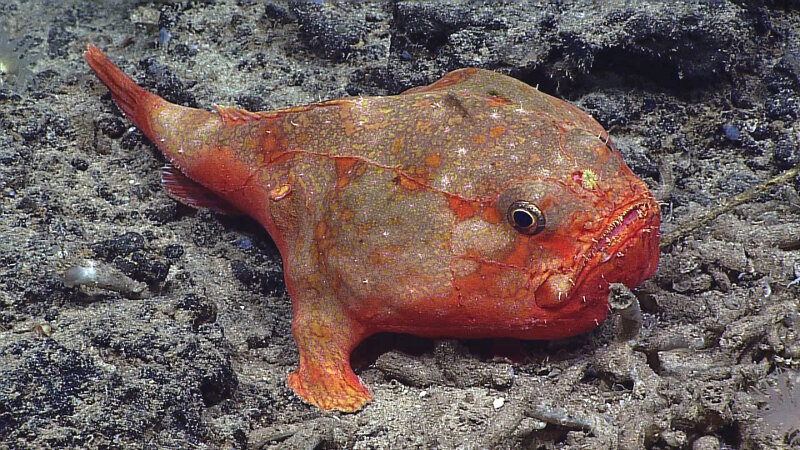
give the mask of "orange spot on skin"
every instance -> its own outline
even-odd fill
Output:
[[[275,120],[267,122],[261,132],[261,143],[255,148],[260,148],[262,153],[266,156],[278,151],[282,146],[280,137],[276,127],[273,124]]]
[[[335,239],[335,235],[334,230],[332,230],[328,227],[326,222],[322,221],[316,225],[314,233],[314,239],[316,242],[318,250],[322,253],[326,252],[333,246]]]
[[[468,201],[463,199],[456,196],[449,196],[448,199],[448,205],[451,210],[455,213],[456,217],[459,221],[472,217],[475,213],[475,209],[473,204]]]
[[[422,188],[423,185],[416,181],[406,176],[402,175],[398,175],[395,180],[400,186],[407,190],[414,191]]]
[[[394,153],[398,153],[402,151],[402,150],[405,146],[405,139],[403,136],[399,136],[394,139],[394,140],[392,144],[391,151]]]
[[[498,125],[493,127],[490,129],[490,135],[492,138],[496,138],[504,133],[505,129],[502,125]]]
[[[347,176],[345,176],[337,178],[336,185],[336,189],[340,189],[343,188],[349,184],[351,180],[351,178]]]
[[[422,121],[417,121],[415,124],[415,130],[423,134],[430,134],[432,129],[432,124],[430,121],[424,120]]]
[[[497,209],[493,206],[490,206],[483,209],[481,215],[482,219],[490,223],[495,224],[500,223],[503,219],[503,217]]]
[[[321,221],[316,225],[314,233],[314,238],[317,240],[321,240],[325,238],[327,230],[327,226],[326,222],[322,221]]]
[[[337,176],[344,176],[353,166],[357,162],[357,158],[336,158],[336,164]]]
[[[472,137],[472,142],[478,145],[482,145],[486,143],[488,139],[485,135],[477,135]]]
[[[369,256],[370,263],[377,266],[383,265],[389,263],[393,258],[393,256],[403,251],[403,247],[398,245],[391,245],[391,244],[376,250],[372,251]]]
[[[351,136],[355,133],[356,129],[355,123],[351,113],[350,108],[343,107],[339,109],[339,114],[340,124],[344,131],[347,136]]]
[[[431,168],[436,168],[440,167],[441,163],[441,157],[438,153],[434,153],[429,155],[425,157],[425,165]]]
[[[491,106],[498,106],[511,105],[514,103],[511,101],[503,97],[495,96],[490,96],[489,99],[488,105]]]
[[[346,221],[351,219],[354,215],[354,213],[352,210],[348,209],[344,209],[341,214],[341,219]]]

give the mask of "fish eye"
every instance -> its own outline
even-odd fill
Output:
[[[541,210],[534,204],[530,202],[520,200],[512,203],[508,209],[507,218],[511,225],[518,231],[524,234],[530,235],[534,235],[540,232],[544,229],[546,222],[545,217]]]

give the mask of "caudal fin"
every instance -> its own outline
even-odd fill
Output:
[[[160,103],[166,103],[161,97],[147,91],[139,86],[123,72],[96,46],[89,44],[87,51],[83,54],[84,58],[102,82],[107,86],[118,106],[133,123],[138,128],[152,141],[155,141],[149,118],[153,107]]]

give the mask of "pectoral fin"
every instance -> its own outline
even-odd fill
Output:
[[[243,213],[200,184],[192,180],[185,175],[177,168],[171,164],[167,164],[162,168],[161,175],[161,181],[168,195],[174,199],[188,206],[198,209],[208,209],[220,214],[231,215],[243,215]]]

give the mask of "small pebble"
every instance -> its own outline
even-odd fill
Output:
[[[251,240],[248,238],[243,238],[236,241],[236,243],[237,247],[245,251],[252,249],[253,245]]]
[[[726,139],[733,142],[738,141],[740,136],[740,132],[738,128],[734,124],[726,123],[721,127]]]
[[[505,399],[502,397],[497,397],[493,402],[493,407],[496,411],[497,410],[503,407],[505,402]]]
[[[159,48],[166,48],[171,40],[171,36],[167,28],[162,28],[159,30],[158,43]]]
[[[52,333],[52,328],[50,324],[46,322],[45,322],[38,324],[34,329],[43,336],[45,336],[50,337]]]

